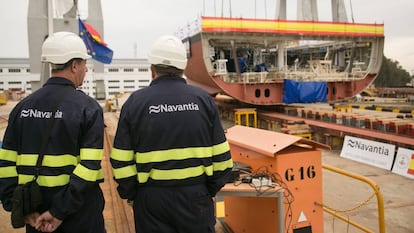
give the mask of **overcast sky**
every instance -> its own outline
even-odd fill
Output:
[[[201,15],[214,16],[228,16],[250,18],[272,18],[275,14],[275,0],[122,0],[118,1],[112,0],[102,0],[102,6],[104,21],[104,40],[114,52],[114,58],[146,58],[148,48],[157,37],[163,34],[172,34]],[[353,18],[355,22],[366,23],[385,23],[385,47],[384,52],[385,56],[399,62],[405,70],[413,74],[414,70],[414,0],[345,0],[349,21]],[[0,44],[0,57],[28,57],[27,26],[27,16],[28,0],[0,0],[0,27],[1,31]],[[331,21],[330,0],[318,0],[319,21]],[[296,0],[288,0],[288,19],[296,19]],[[80,4],[87,0],[79,0]]]

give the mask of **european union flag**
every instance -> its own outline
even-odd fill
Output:
[[[110,64],[112,60],[113,55],[113,51],[105,45],[101,39],[100,40],[100,35],[95,35],[97,34],[92,35],[80,18],[78,19],[79,23],[79,34],[81,38],[82,38],[87,48],[87,51],[90,56],[94,59],[105,64]],[[94,39],[99,37],[99,40]]]

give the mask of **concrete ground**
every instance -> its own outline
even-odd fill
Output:
[[[322,159],[324,164],[340,168],[354,174],[358,174],[368,178],[378,185],[383,197],[386,232],[390,232],[407,233],[414,232],[414,197],[412,193],[414,189],[414,180],[398,175],[386,170],[363,164],[347,159],[339,157],[339,151],[330,151],[323,153]],[[337,209],[347,209],[361,205],[361,207],[348,213],[341,214],[349,217],[349,219],[358,223],[374,232],[380,232],[378,220],[378,208],[376,196],[365,203],[374,191],[368,184],[325,170],[323,172],[323,192],[324,204]],[[359,230],[337,219],[334,220],[331,215],[325,213],[324,220],[324,224],[325,232],[360,232]]]

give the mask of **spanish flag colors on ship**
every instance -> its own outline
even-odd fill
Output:
[[[408,168],[407,173],[413,175],[414,175],[414,153],[413,155],[412,153],[411,158]]]

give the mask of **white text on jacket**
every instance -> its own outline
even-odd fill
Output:
[[[194,103],[190,103],[186,104],[181,104],[171,105],[165,104],[153,105],[149,106],[149,114],[156,114],[165,112],[169,113],[172,112],[191,111],[199,111],[199,107],[198,104]]]
[[[52,116],[52,112],[46,112],[35,109],[24,109],[21,111],[20,118],[51,118]],[[55,114],[55,118],[61,118],[63,117],[63,113],[61,111],[57,110]]]

